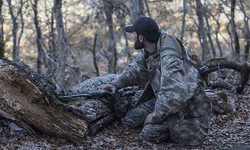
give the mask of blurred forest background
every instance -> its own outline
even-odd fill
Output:
[[[202,61],[215,57],[224,57],[241,62],[248,61],[249,54],[250,38],[249,19],[250,21],[250,0],[126,0],[128,1],[120,0],[0,0],[0,58],[6,58],[18,62],[23,62],[40,74],[53,78],[59,83],[64,86],[71,87],[89,78],[114,73],[120,73],[128,63],[132,62],[134,57],[137,53],[133,48],[133,41],[129,34],[125,33],[124,26],[133,23],[137,17],[142,15],[151,17],[156,20],[160,28],[164,30],[169,34],[182,40],[189,54],[198,55]]]

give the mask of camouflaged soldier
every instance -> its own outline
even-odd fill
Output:
[[[134,24],[125,27],[125,31],[132,33],[132,37],[135,42],[134,48],[140,50],[135,62],[128,65],[128,66],[116,80],[110,84],[100,87],[104,89],[108,88],[114,92],[118,89],[128,86],[135,85],[139,85],[148,82],[148,86],[152,87],[155,97],[128,112],[126,116],[121,120],[124,127],[132,128],[136,129],[142,127],[142,130],[140,134],[143,139],[154,142],[169,141],[191,145],[200,145],[204,139],[209,127],[211,108],[211,104],[204,90],[203,83],[197,70],[182,58],[184,57],[188,57],[185,50],[177,40],[176,38],[170,36],[162,30],[160,30],[157,24],[153,19],[146,17],[139,17]]]

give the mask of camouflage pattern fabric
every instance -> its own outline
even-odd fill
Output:
[[[151,85],[156,97],[152,120],[153,124],[148,124],[142,129],[141,136],[150,141],[159,142],[167,139],[168,138],[171,140],[192,145],[199,145],[204,138],[204,136],[208,129],[210,120],[211,108],[211,104],[204,91],[203,86],[203,82],[197,70],[191,65],[187,63],[179,53],[187,56],[185,51],[180,46],[176,39],[168,35],[163,30],[158,42],[156,52],[148,57],[147,52],[143,49],[139,54],[136,61],[128,66],[112,83],[115,86],[119,89],[126,86],[137,85],[149,82]],[[132,114],[143,113],[143,111],[136,111],[136,109],[129,112],[129,113],[124,120],[126,120],[129,115],[132,120],[137,120],[141,115],[133,115],[138,118],[134,119]],[[130,124],[123,121],[124,125],[127,126]],[[138,126],[140,126],[142,121],[138,121]],[[146,118],[144,115],[141,120]]]
[[[134,109],[130,110],[122,120],[122,122],[123,126],[128,128],[135,129],[136,129],[143,126],[145,120],[148,114],[152,113],[154,110],[155,103],[155,99],[152,99],[140,105]]]
[[[156,124],[149,124],[144,127],[143,128],[140,135],[144,138],[150,141],[158,143],[159,142],[163,141],[168,140],[172,141],[176,143],[181,143],[191,145],[200,145],[204,139],[206,133],[208,132],[210,116],[210,109],[209,104],[209,100],[207,96],[205,94],[204,90],[201,85],[196,90],[193,97],[189,100],[193,102],[188,104],[183,110],[176,113],[165,118],[165,120],[160,123]],[[198,105],[197,100],[204,100],[208,105],[204,104],[205,107]],[[201,112],[206,112],[207,110],[208,114],[204,114]],[[195,108],[193,104],[197,104],[196,107]]]

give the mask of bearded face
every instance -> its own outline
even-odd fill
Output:
[[[141,41],[140,43],[139,36],[138,34],[136,42],[134,44],[134,48],[137,50],[144,48],[144,45]]]

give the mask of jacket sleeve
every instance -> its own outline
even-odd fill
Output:
[[[185,63],[181,58],[176,56],[177,55],[166,55],[161,57],[161,76],[160,83],[161,81],[160,92],[158,93],[158,97],[156,101],[154,113],[153,111],[152,123],[158,123],[163,121],[166,117],[170,115],[178,112],[184,108],[187,104],[186,103],[192,96],[194,92],[197,87],[197,69],[196,71],[193,67],[189,67],[191,66],[183,63]]]
[[[141,53],[140,56],[137,56],[137,60],[134,62],[128,65],[124,71],[112,82],[110,83],[112,84],[118,89],[128,86],[136,85],[140,85],[146,83],[148,75],[148,72],[146,68],[145,60],[143,58]]]

